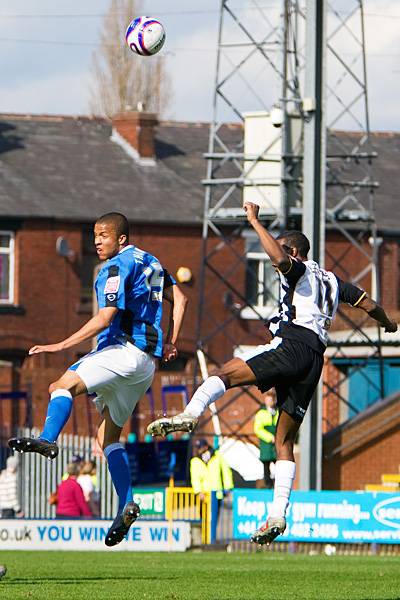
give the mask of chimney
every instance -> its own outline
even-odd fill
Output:
[[[112,139],[124,147],[127,152],[131,149],[133,150],[132,154],[135,159],[142,164],[150,165],[155,163],[154,129],[158,123],[157,114],[137,111],[127,111],[125,112],[117,113],[112,119],[113,132]]]

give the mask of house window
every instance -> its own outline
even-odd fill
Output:
[[[242,318],[254,319],[259,317],[268,318],[271,314],[277,310],[279,294],[279,278],[268,257],[263,250],[258,240],[252,239],[251,237],[246,239],[246,258],[247,262],[246,275],[246,298],[248,305],[241,313]]]
[[[0,304],[14,304],[14,232],[0,231]]]
[[[81,303],[91,308],[93,300],[93,292],[94,280],[97,274],[95,271],[100,262],[94,245],[94,236],[92,228],[91,230],[84,230],[82,233],[82,252],[81,275]]]

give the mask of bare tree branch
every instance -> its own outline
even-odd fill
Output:
[[[95,51],[92,56],[92,80],[90,88],[90,110],[92,114],[98,114],[110,117],[119,112],[140,106],[147,111],[163,115],[168,108],[171,100],[171,82],[167,70],[165,56],[148,56],[144,57],[134,54],[127,46],[125,42],[125,32],[128,24],[141,10],[140,0],[111,0],[109,9],[104,19],[100,35],[100,50]]]

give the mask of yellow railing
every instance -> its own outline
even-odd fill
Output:
[[[199,495],[194,493],[193,489],[189,487],[177,487],[171,486],[166,489],[166,518],[170,523],[172,527],[173,520],[182,520],[197,521],[201,522],[201,535],[202,543],[206,544],[210,543],[211,537],[211,495],[208,491],[204,495],[204,500],[200,500]]]

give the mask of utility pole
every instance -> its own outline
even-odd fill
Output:
[[[310,242],[310,257],[324,267],[326,205],[325,192],[326,138],[324,91],[325,87],[325,56],[326,4],[325,0],[307,0],[306,9],[306,41],[305,86],[303,109],[305,114],[304,125],[303,193],[303,218],[302,229]],[[321,489],[322,442],[322,382],[320,382],[304,421],[300,435],[300,489]]]

